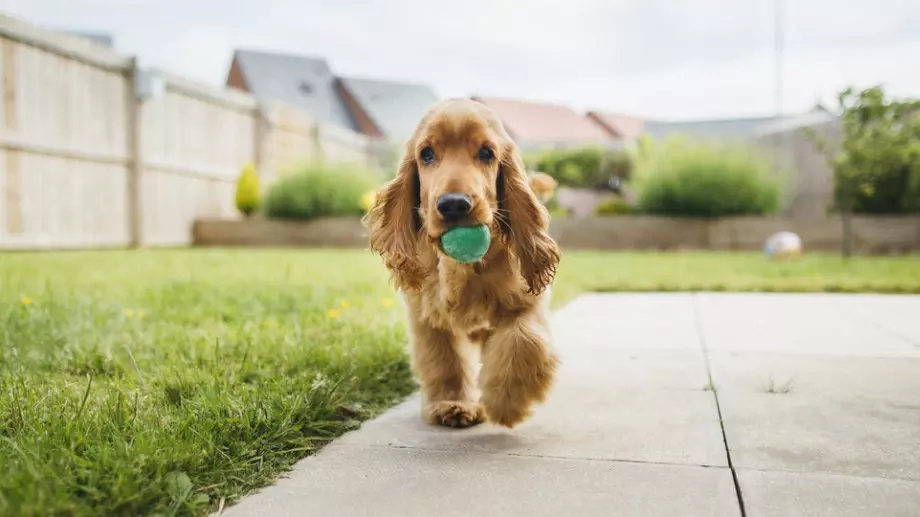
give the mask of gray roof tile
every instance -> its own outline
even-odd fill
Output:
[[[236,50],[235,57],[245,77],[250,92],[258,98],[283,102],[303,110],[321,120],[354,130],[355,126],[351,117],[335,89],[335,78],[327,62],[323,59],[295,55],[248,50]]]
[[[433,104],[440,99],[428,85],[399,82],[343,77],[341,81],[375,124],[387,137],[400,141],[409,138],[422,115]]]

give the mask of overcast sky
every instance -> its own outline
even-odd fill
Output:
[[[2,11],[45,26],[112,33],[120,52],[139,55],[143,65],[160,67],[215,85],[223,84],[234,47],[266,49],[326,57],[337,74],[410,80],[431,84],[440,96],[485,95],[560,102],[578,109],[594,108],[665,119],[710,118],[770,114],[774,108],[774,0],[463,0],[459,1],[401,0],[0,0]],[[895,94],[920,96],[920,0],[785,0],[784,109],[788,112],[808,109],[819,99],[831,102],[836,92],[847,85],[885,84]]]

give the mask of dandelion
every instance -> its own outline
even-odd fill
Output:
[[[391,298],[383,298],[382,301],[382,305],[386,308],[392,307],[394,304],[394,300]]]
[[[344,300],[340,302],[340,307],[343,309],[347,309],[350,307],[350,303],[346,300]]]
[[[32,305],[33,301],[30,297],[26,296],[22,296],[20,299],[20,303],[25,306],[27,306]]]
[[[262,327],[265,328],[271,328],[277,326],[277,323],[273,320],[267,320],[262,322]]]
[[[122,312],[124,312],[124,316],[128,318],[132,318],[134,316],[135,312],[134,310],[130,309],[126,309]]]
[[[329,309],[327,312],[328,316],[332,319],[336,319],[340,317],[341,315],[341,311],[337,309]]]
[[[142,320],[144,319],[146,314],[144,310],[139,310],[137,313],[138,319]]]

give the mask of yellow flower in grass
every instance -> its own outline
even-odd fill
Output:
[[[350,302],[349,302],[346,300],[342,300],[340,303],[340,305],[341,309],[345,310],[351,307]]]
[[[130,318],[131,318],[134,316],[135,312],[133,309],[124,309],[124,313],[125,317]]]
[[[329,309],[327,312],[328,316],[332,319],[336,319],[340,317],[341,315],[341,311],[337,309]]]
[[[366,211],[370,210],[374,205],[376,198],[376,192],[371,191],[364,194],[360,200],[360,205],[363,210]]]
[[[144,310],[138,310],[137,313],[137,317],[141,320],[143,320],[144,319],[146,314]]]
[[[33,301],[30,297],[26,296],[22,296],[20,299],[20,303],[25,306],[27,306],[32,305]]]
[[[385,308],[389,308],[393,306],[395,301],[391,298],[383,298],[381,302],[382,304]]]
[[[265,328],[272,328],[277,326],[277,324],[274,320],[270,319],[262,322],[262,327]]]

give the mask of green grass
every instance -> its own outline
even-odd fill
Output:
[[[364,251],[186,250],[172,251],[0,254],[0,511],[1,515],[202,515],[272,481],[291,464],[414,390],[408,367],[402,312],[378,259]],[[556,307],[583,291],[727,290],[920,292],[920,261],[915,257],[843,260],[834,256],[809,255],[799,262],[772,264],[757,254],[565,253],[554,292]]]
[[[0,500],[0,515],[201,515],[225,498],[228,502],[270,481],[293,462],[413,391],[405,350],[406,337],[397,300],[376,260],[363,254],[326,252],[165,251],[0,255]]]
[[[920,256],[884,257],[857,257],[848,261],[831,254],[808,254],[796,261],[772,262],[757,253],[686,253],[564,253],[553,294],[556,306],[585,291],[618,292],[724,291],[743,292],[833,292],[920,293]]]

